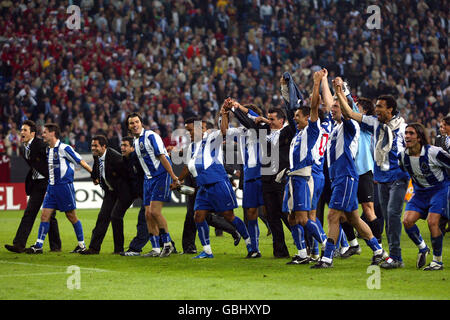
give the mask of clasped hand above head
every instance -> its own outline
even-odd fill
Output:
[[[336,92],[340,92],[342,90],[343,82],[342,78],[338,77],[336,77],[333,81],[332,79],[333,86]]]

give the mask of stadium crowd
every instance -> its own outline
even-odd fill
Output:
[[[143,124],[161,134],[166,147],[173,144],[169,136],[174,129],[183,128],[186,117],[198,116],[217,126],[215,118],[224,99],[230,96],[244,103],[252,102],[265,110],[282,104],[278,82],[283,72],[289,71],[305,96],[312,91],[312,74],[323,67],[329,70],[329,80],[339,75],[349,82],[354,97],[361,96],[373,99],[382,94],[391,94],[396,97],[400,113],[408,122],[417,121],[425,125],[432,140],[437,135],[439,123],[447,113],[450,100],[448,49],[449,11],[445,1],[429,0],[376,1],[381,10],[381,29],[363,28],[370,14],[365,11],[372,1],[299,0],[281,1],[272,0],[238,1],[88,0],[68,1],[81,7],[81,29],[70,30],[65,23],[69,16],[66,12],[67,1],[6,1],[0,1],[1,66],[0,71],[0,150],[6,150],[9,155],[18,153],[20,127],[24,120],[31,119],[40,127],[49,122],[58,123],[62,129],[62,140],[82,153],[90,151],[90,139],[97,134],[104,134],[112,147],[119,150],[121,138],[126,135],[125,117],[127,113],[135,111],[145,115]]]

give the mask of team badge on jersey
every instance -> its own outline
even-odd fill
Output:
[[[422,162],[420,165],[422,172],[427,173],[430,171],[429,165],[425,162]]]

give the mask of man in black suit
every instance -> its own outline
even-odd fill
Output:
[[[285,258],[289,257],[289,252],[285,242],[283,223],[290,229],[287,217],[287,213],[282,213],[282,206],[285,184],[286,182],[284,177],[280,182],[276,181],[277,175],[285,169],[289,167],[289,150],[291,141],[296,132],[295,125],[293,122],[292,110],[286,108],[270,108],[268,111],[268,119],[259,117],[257,123],[248,117],[248,109],[236,102],[231,109],[241,124],[250,129],[255,129],[259,135],[264,129],[267,133],[266,138],[267,143],[265,147],[261,148],[262,153],[265,159],[272,159],[268,163],[263,162],[261,171],[262,189],[264,202],[266,207],[267,219],[272,234],[273,244],[273,255],[277,258]],[[275,154],[278,149],[278,160],[277,162]]]
[[[134,138],[130,136],[127,136],[122,139],[121,146],[121,151],[124,163],[127,169],[127,173],[130,178],[131,191],[133,199],[143,198],[143,193],[144,173],[137,157],[134,151],[134,146],[133,142]],[[129,244],[129,250],[120,253],[121,256],[140,256],[142,249],[147,243],[149,240],[148,230],[145,215],[145,206],[142,205],[138,214],[137,231],[136,235]]]
[[[21,141],[24,147],[22,155],[30,167],[25,183],[26,194],[30,196],[25,210],[15,237],[13,241],[13,245],[5,244],[5,248],[11,252],[22,253],[24,251],[28,237],[31,231],[36,217],[40,209],[46,192],[48,181],[48,166],[46,152],[47,145],[42,140],[36,136],[36,126],[34,122],[30,120],[25,120],[21,128]],[[49,241],[51,251],[56,252],[61,251],[61,241],[59,233],[58,225],[54,212],[50,218]]]
[[[98,254],[110,222],[113,230],[114,248],[114,253],[117,254],[124,251],[123,216],[132,203],[133,199],[129,180],[127,176],[127,168],[125,167],[122,155],[115,150],[107,146],[107,137],[100,135],[92,137],[91,148],[94,158],[94,168],[92,174],[92,178],[95,184],[100,184],[104,192],[103,202],[97,220],[96,225],[92,232],[92,236],[89,249],[79,253],[84,254]]]

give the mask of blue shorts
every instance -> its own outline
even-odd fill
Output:
[[[292,212],[299,211],[310,211],[312,203],[312,194],[314,190],[314,187],[308,184],[309,180],[307,178],[299,176],[291,176],[289,179],[291,179],[293,188],[293,207]],[[288,205],[289,196],[289,180],[286,184],[283,200],[282,212],[290,212]],[[313,184],[313,177],[309,177],[309,178]]]
[[[448,205],[450,194],[450,186],[446,186],[441,188],[433,190],[425,191],[414,191],[414,194],[407,204],[406,203],[405,211],[415,211],[420,213],[422,219],[426,219],[429,213],[435,213],[439,214],[448,219],[449,217],[448,209]]]
[[[48,185],[47,188],[42,207],[48,209],[53,209],[58,210],[62,212],[67,212],[76,209],[75,190],[72,182],[68,184]]]
[[[317,175],[313,174],[312,177],[314,181],[314,191],[313,195],[312,200],[311,210],[315,210],[317,209],[317,205],[319,201],[321,195],[325,185],[325,179],[323,174],[321,175]]]
[[[345,176],[334,179],[332,182],[331,187],[332,194],[329,205],[329,208],[346,212],[351,212],[358,209],[358,200],[357,196],[358,184],[358,179],[350,176]]]
[[[243,198],[242,207],[245,208],[257,208],[263,205],[264,205],[264,203],[262,193],[262,183],[261,179],[255,179],[257,180],[245,181],[244,180],[243,187]]]
[[[201,210],[207,210],[211,212],[220,213],[227,211],[232,210],[238,207],[235,193],[229,180],[224,180],[211,184],[207,185],[199,186],[195,200],[194,211]]]
[[[145,179],[143,185],[143,206],[149,206],[152,201],[170,202],[171,198],[171,194],[170,185],[173,181],[169,174],[170,173],[166,173],[149,179]]]

